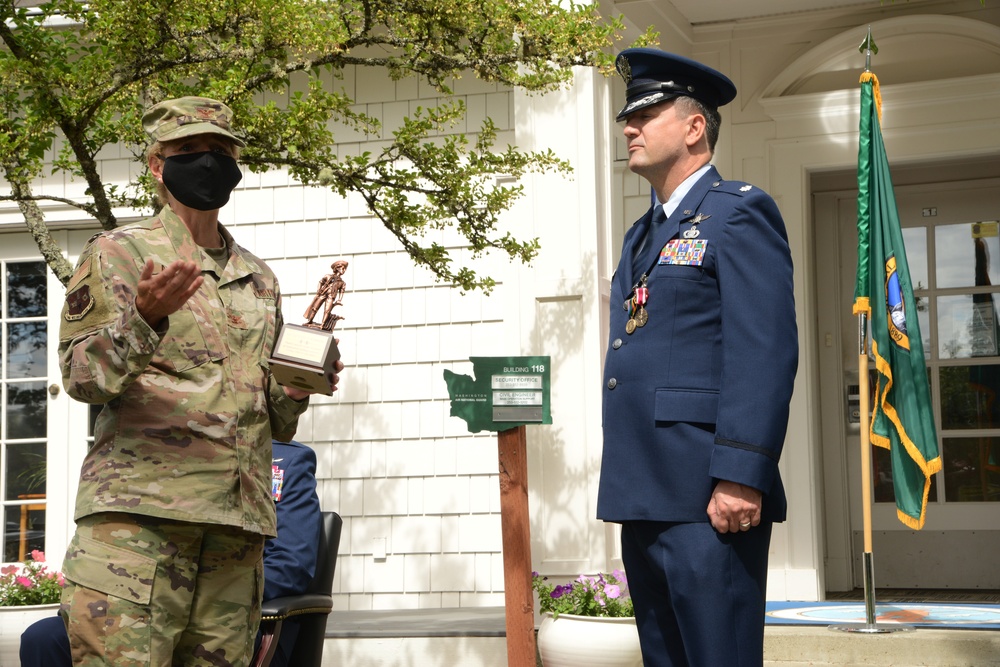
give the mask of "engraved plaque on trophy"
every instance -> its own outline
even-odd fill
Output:
[[[333,331],[338,320],[345,319],[333,311],[335,307],[342,305],[341,300],[346,288],[343,275],[348,265],[347,261],[339,260],[331,265],[332,273],[324,276],[320,281],[314,298],[304,315],[308,320],[302,325],[284,324],[269,362],[273,376],[279,384],[326,395],[332,395],[330,383],[336,362],[340,357]],[[318,323],[313,321],[322,309],[322,320]]]

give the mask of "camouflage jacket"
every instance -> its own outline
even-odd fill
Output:
[[[191,522],[231,525],[269,536],[276,534],[274,506],[271,497],[271,439],[292,440],[299,415],[309,401],[291,401],[271,378],[267,362],[281,326],[280,295],[276,277],[262,261],[235,243],[227,230],[221,230],[231,252],[222,276],[217,276],[218,266],[194,241],[183,222],[167,207],[156,217],[95,236],[85,248],[69,285],[61,319],[59,352],[64,386],[73,399],[104,406],[95,425],[94,442],[82,465],[75,519],[98,512],[119,511]],[[135,300],[139,276],[147,259],[154,260],[154,273],[180,258],[202,264],[205,281],[188,302],[153,331],[136,311]]]

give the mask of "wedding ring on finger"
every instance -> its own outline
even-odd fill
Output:
[[[751,527],[751,522],[747,521],[748,522],[740,522],[739,527],[740,525],[740,529],[744,531],[749,529],[750,525]]]

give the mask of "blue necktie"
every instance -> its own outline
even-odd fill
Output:
[[[636,284],[643,274],[647,275],[661,249],[654,241],[663,223],[667,218],[663,206],[657,205],[654,210],[651,222],[642,241],[636,252],[633,263],[633,280]]]

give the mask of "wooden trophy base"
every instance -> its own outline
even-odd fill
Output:
[[[341,357],[335,341],[333,332],[314,327],[289,324],[285,324],[280,334],[269,362],[272,374],[279,384],[326,395],[332,395],[333,391],[330,384],[334,371],[335,363]]]

